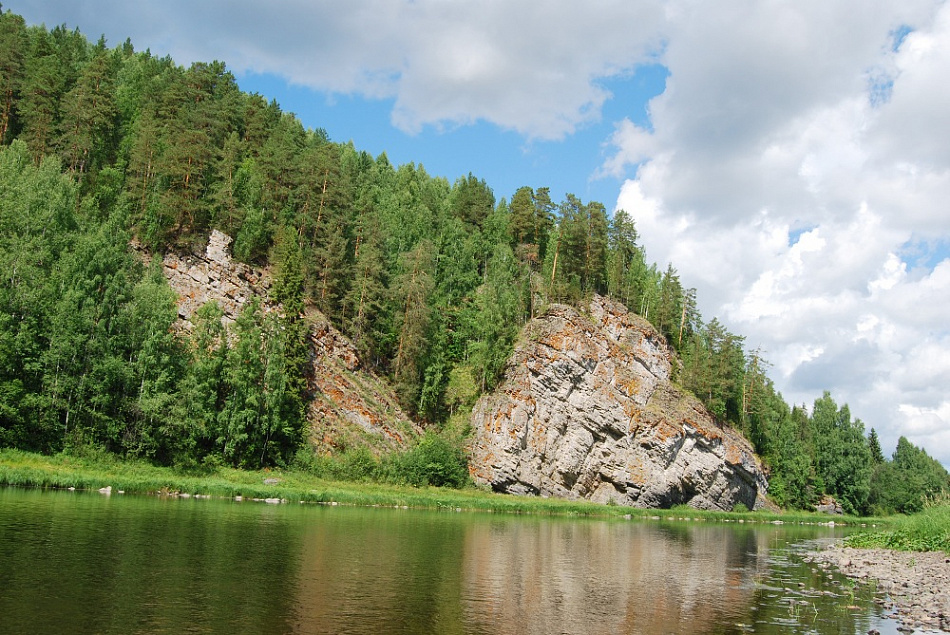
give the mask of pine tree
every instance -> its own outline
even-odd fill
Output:
[[[265,366],[266,362],[264,347],[265,335],[262,326],[262,313],[259,301],[255,298],[248,303],[239,315],[233,327],[233,344],[228,348],[224,374],[226,387],[226,394],[223,405],[217,414],[219,436],[215,442],[223,459],[237,467],[260,467],[260,456],[262,440],[268,429],[264,383]]]
[[[535,229],[535,199],[533,189],[524,185],[516,191],[511,200],[509,207],[511,218],[509,225],[510,235],[512,247],[517,249],[519,245],[534,245],[536,249],[538,244]],[[535,249],[535,259],[538,253]]]
[[[466,177],[458,179],[454,185],[450,197],[450,203],[454,215],[474,227],[480,227],[492,212],[495,206],[495,198],[491,189],[484,180],[479,179],[470,173]]]
[[[614,213],[608,226],[608,251],[607,284],[609,294],[628,306],[635,306],[636,293],[630,273],[634,265],[635,260],[642,257],[637,241],[639,237],[636,228],[635,223],[623,209],[618,209]]]
[[[359,233],[359,246],[352,271],[352,282],[344,299],[346,331],[364,359],[378,365],[382,351],[380,341],[386,293],[386,271],[381,239],[378,228],[372,220],[364,218]]]
[[[23,18],[8,11],[4,13],[0,10],[0,144],[6,143],[11,136],[14,126],[14,105],[23,81],[24,64],[23,53],[26,49],[27,35],[25,24]]]
[[[586,230],[585,253],[582,281],[582,289],[586,292],[590,292],[602,294],[607,292],[608,223],[604,206],[597,202],[591,202],[586,207],[587,215]]]
[[[682,304],[684,293],[678,274],[670,262],[660,281],[658,304],[652,322],[661,333],[666,337],[669,342],[675,343],[679,341],[678,333],[682,318],[683,308]]]
[[[826,492],[838,498],[845,510],[850,513],[864,513],[870,494],[871,462],[871,453],[864,435],[863,424],[858,420],[852,421],[847,404],[839,409],[827,390],[823,396],[815,401],[811,420],[814,431],[815,471]]]
[[[534,224],[534,234],[535,241],[539,248],[538,260],[543,261],[546,256],[546,249],[549,242],[550,234],[554,226],[554,214],[555,206],[550,197],[550,190],[546,187],[541,187],[536,190],[534,199],[535,203]]]
[[[116,112],[115,103],[115,91],[111,56],[105,47],[104,42],[100,41],[95,50],[94,58],[84,67],[77,83],[63,98],[61,132],[58,144],[66,167],[73,172],[83,174],[107,161],[106,152],[111,138]]]
[[[875,465],[883,464],[885,460],[876,430],[872,427],[870,430],[868,437],[868,445],[871,456],[871,458]]]
[[[422,361],[428,349],[428,334],[431,315],[428,301],[434,286],[431,274],[433,251],[432,244],[424,240],[401,258],[401,273],[394,279],[393,294],[400,312],[396,315],[396,350],[393,360],[394,386],[404,406],[415,412],[421,383]]]
[[[50,36],[44,31],[34,32],[34,40],[25,62],[25,76],[20,86],[21,98],[17,105],[18,117],[23,127],[21,137],[28,145],[37,165],[43,156],[51,153],[60,117],[59,102],[66,88],[65,73]]]
[[[494,388],[506,364],[515,338],[523,321],[524,309],[517,280],[518,272],[513,253],[506,244],[498,244],[489,263],[485,283],[480,287],[476,296],[475,338],[469,345],[470,362],[483,392]]]
[[[185,343],[188,356],[183,373],[178,382],[179,397],[173,407],[173,415],[164,431],[169,442],[164,450],[163,462],[183,464],[196,463],[206,457],[222,458],[227,423],[219,414],[224,407],[227,394],[226,378],[228,351],[228,337],[222,322],[223,312],[217,304],[212,302],[200,307],[191,317],[192,330]]]

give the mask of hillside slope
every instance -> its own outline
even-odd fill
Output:
[[[422,432],[401,409],[392,391],[385,381],[363,366],[352,343],[316,309],[308,308],[306,315],[312,370],[307,374],[311,400],[308,407],[309,439],[315,450],[326,453],[356,445],[369,447],[377,452],[404,448]],[[178,297],[178,312],[183,328],[189,328],[188,321],[196,310],[208,302],[216,302],[222,310],[224,323],[234,323],[243,306],[255,295],[264,302],[264,312],[280,310],[266,298],[272,281],[267,270],[243,264],[232,259],[229,251],[231,238],[216,230],[211,233],[206,249],[186,253],[168,253],[163,256],[163,273]]]

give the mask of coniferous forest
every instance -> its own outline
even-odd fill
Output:
[[[809,407],[787,404],[768,378],[768,362],[715,318],[707,320],[696,311],[696,291],[683,285],[674,267],[650,264],[629,214],[569,195],[555,202],[546,187],[524,187],[499,197],[485,181],[470,173],[451,182],[413,164],[397,166],[305,126],[271,100],[241,91],[223,62],[197,63],[188,68],[135,49],[130,41],[112,48],[65,27],[31,27],[9,11],[0,15],[0,419],[0,445],[48,453],[92,447],[165,465],[224,464],[245,467],[290,464],[305,440],[306,350],[301,316],[305,306],[315,306],[355,343],[364,362],[389,380],[406,412],[434,432],[497,384],[522,325],[552,302],[577,303],[594,293],[610,295],[653,322],[683,360],[674,380],[700,398],[719,421],[736,426],[750,439],[769,470],[770,498],[783,507],[809,508],[830,494],[852,513],[912,512],[950,485],[946,469],[903,437],[890,459],[884,455],[876,434],[826,392]],[[144,265],[128,246],[133,237],[157,253],[204,243],[213,228],[232,236],[235,259],[272,268],[274,299],[284,304],[283,315],[267,313],[251,302],[226,336],[216,305],[201,309],[190,332],[176,330],[175,297],[159,270]]]

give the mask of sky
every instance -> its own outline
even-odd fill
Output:
[[[486,180],[500,200],[522,186],[549,187],[556,202],[569,192],[633,215],[649,261],[674,264],[685,286],[696,287],[700,310],[707,320],[717,317],[771,363],[771,377],[789,403],[811,405],[825,390],[877,433],[888,456],[902,434],[950,468],[950,4],[932,0],[720,0],[590,0],[345,0],[207,0],[139,2],[124,0],[7,0],[2,5],[34,24],[77,26],[90,40],[104,35],[111,46],[130,38],[137,49],[170,56],[179,64],[224,60],[242,88],[272,98],[310,127],[398,164],[413,162],[451,182],[469,173]]]

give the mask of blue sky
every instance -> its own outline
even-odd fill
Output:
[[[695,287],[703,316],[717,317],[772,362],[772,377],[788,402],[810,405],[825,389],[879,434],[886,453],[902,434],[950,467],[950,156],[950,5],[944,0],[798,0],[794,3],[728,0],[713,3],[694,0],[519,0],[278,0],[266,3],[238,0],[131,2],[125,0],[8,0],[2,5],[36,23],[77,25],[91,39],[103,33],[112,44],[126,40],[187,65],[194,61],[225,60],[243,88],[275,99],[310,127],[324,127],[335,141],[349,141],[375,155],[385,151],[393,163],[421,163],[429,173],[453,180],[470,172],[486,180],[500,199],[522,185],[549,186],[556,201],[568,192],[626,210],[634,217],[649,260],[674,264],[686,286]]]
[[[625,117],[644,127],[649,126],[647,107],[649,100],[663,92],[668,72],[661,64],[649,64],[636,67],[629,76],[600,82],[612,95],[604,104],[598,120],[583,125],[572,134],[560,140],[528,140],[514,130],[506,129],[482,120],[471,124],[430,124],[415,132],[402,131],[391,123],[394,99],[369,99],[363,96],[328,93],[298,84],[291,84],[277,74],[246,72],[237,74],[238,83],[246,92],[256,92],[279,103],[283,110],[295,113],[306,127],[325,129],[332,140],[342,142],[352,141],[357,148],[377,156],[384,151],[393,164],[413,163],[422,164],[430,175],[446,177],[450,182],[471,172],[491,185],[497,199],[508,198],[521,186],[550,187],[553,200],[560,201],[570,192],[585,201],[597,200],[612,209],[623,181],[618,176],[599,174],[608,152],[607,141],[614,132],[615,123]]]

